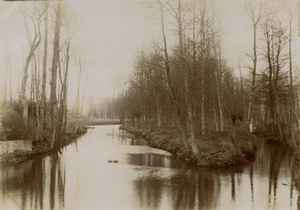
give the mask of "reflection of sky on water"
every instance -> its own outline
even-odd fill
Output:
[[[296,209],[298,193],[291,185],[291,174],[292,158],[282,149],[278,147],[260,146],[257,152],[258,157],[254,163],[244,168],[234,169],[230,171],[212,170],[192,167],[175,158],[168,152],[148,147],[146,142],[142,140],[118,131],[117,126],[102,126],[94,128],[77,141],[65,148],[62,155],[54,155],[12,166],[0,166],[0,209],[18,210],[45,209],[64,209],[69,210],[96,209],[185,209]],[[108,160],[118,160],[118,163],[109,163]]]

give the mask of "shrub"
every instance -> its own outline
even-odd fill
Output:
[[[1,121],[3,128],[4,131],[3,132],[7,139],[7,140],[11,140],[26,139],[26,133],[25,126],[24,126],[21,114],[14,110],[10,108],[7,108],[3,114]]]
[[[6,137],[4,133],[4,129],[2,125],[1,124],[0,122],[0,141],[2,141],[6,140]]]

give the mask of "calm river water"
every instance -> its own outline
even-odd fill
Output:
[[[291,183],[291,175],[292,157],[282,149],[266,145],[259,145],[256,161],[249,166],[229,171],[211,170],[192,167],[175,158],[169,153],[162,150],[150,148],[143,139],[136,139],[118,129],[119,125],[113,126],[97,126],[75,142],[64,148],[63,154],[43,157],[17,165],[9,166],[0,166],[0,210],[9,210],[59,209],[66,210],[124,210],[157,209],[165,210],[172,209],[220,209],[224,210],[241,209],[276,209],[280,210],[297,209],[298,192]],[[109,160],[117,160],[119,163],[110,163]]]

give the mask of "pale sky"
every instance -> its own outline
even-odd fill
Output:
[[[82,88],[87,83],[85,98],[85,104],[89,103],[91,97],[93,97],[95,102],[107,96],[112,96],[113,92],[117,95],[117,86],[128,77],[128,75],[132,72],[134,59],[139,50],[149,47],[153,41],[161,41],[161,34],[158,21],[145,6],[136,2],[142,2],[141,0],[67,0],[66,3],[70,9],[75,15],[76,28],[72,45],[73,49],[72,54],[77,56],[80,52],[86,59],[86,63],[83,69]],[[22,68],[25,57],[24,56],[27,52],[27,43],[24,28],[24,22],[17,5],[23,3],[7,2],[0,1],[0,71],[1,75],[0,84],[0,88],[4,88],[5,74],[7,66],[7,52],[9,52],[11,59],[13,86],[15,93],[19,85],[22,72]],[[236,69],[240,58],[243,66],[250,61],[243,55],[251,50],[252,34],[251,26],[246,13],[243,9],[243,0],[216,0],[215,3],[221,23],[223,42],[223,52],[224,56],[228,61],[229,66]],[[74,65],[74,60],[71,60],[70,91],[69,95],[71,103],[74,98],[76,83]],[[297,0],[272,0],[275,2],[279,2],[283,5],[291,3],[292,8],[297,8]],[[295,52],[300,52],[300,43],[296,32],[293,45]],[[294,53],[294,61],[298,66],[300,63],[296,53]],[[248,75],[247,70],[243,68],[243,75]],[[149,3],[152,0],[142,0]],[[295,13],[295,22],[298,16]],[[293,29],[297,32],[297,26]]]

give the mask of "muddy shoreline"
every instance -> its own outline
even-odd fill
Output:
[[[256,137],[252,134],[245,132],[236,132],[235,134],[223,132],[214,132],[201,138],[197,138],[197,145],[199,153],[197,156],[193,155],[191,151],[184,145],[184,141],[180,139],[177,131],[170,129],[162,129],[149,132],[145,130],[125,126],[123,125],[119,128],[137,136],[141,136],[148,142],[151,147],[162,149],[170,152],[180,159],[197,166],[212,168],[222,168],[240,166],[254,161],[256,156]]]

